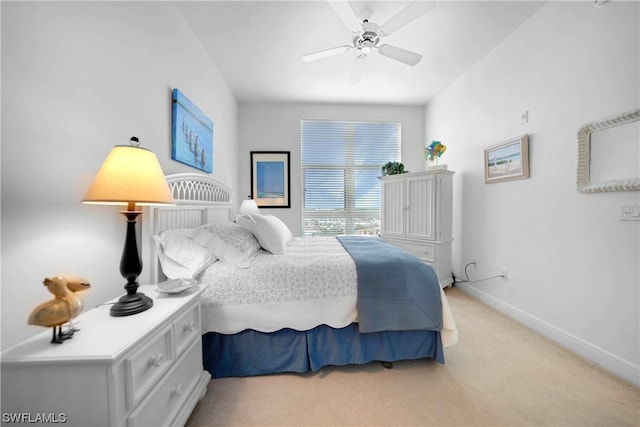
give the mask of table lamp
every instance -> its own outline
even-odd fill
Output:
[[[84,203],[126,205],[128,210],[120,212],[127,218],[127,227],[125,243],[120,265],[120,273],[127,281],[124,287],[127,292],[111,307],[110,314],[117,317],[132,315],[145,311],[153,306],[153,300],[142,293],[137,292],[138,285],[137,278],[142,270],[142,263],[137,245],[136,232],[136,218],[143,212],[135,209],[137,205],[175,204],[172,194],[156,156],[152,151],[140,147],[138,138],[132,137],[130,146],[120,145],[114,146],[102,166],[82,201]]]
[[[256,202],[252,199],[247,199],[242,201],[242,203],[238,211],[238,215],[249,214],[260,214],[260,212]]]

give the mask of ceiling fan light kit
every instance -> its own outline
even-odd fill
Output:
[[[328,2],[334,11],[353,34],[351,46],[347,45],[335,47],[304,55],[302,59],[306,62],[311,62],[347,52],[355,48],[358,52],[349,79],[349,83],[356,83],[360,80],[367,56],[372,50],[377,50],[379,54],[410,66],[415,66],[421,59],[423,55],[401,48],[386,44],[379,45],[380,39],[389,35],[421,16],[433,7],[433,2],[415,1],[411,3],[388,21],[384,25],[380,26],[370,20],[373,15],[372,9],[365,9],[361,11],[359,18],[354,14],[347,0]],[[358,30],[351,30],[356,25],[361,28]]]

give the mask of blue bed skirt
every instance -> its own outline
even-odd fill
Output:
[[[322,325],[308,331],[300,331],[285,329],[271,333],[264,333],[248,330],[231,335],[209,332],[203,336],[203,359],[205,369],[209,371],[213,378],[247,376],[286,372],[294,372],[299,373],[318,370],[324,366],[333,365],[365,364],[374,361],[392,362],[402,360],[430,358],[444,364],[444,357],[440,334],[438,331],[413,330],[409,331],[389,331],[369,333],[359,333],[357,322],[344,328],[337,329]]]

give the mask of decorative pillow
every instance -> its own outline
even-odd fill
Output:
[[[253,234],[260,244],[262,248],[274,254],[281,254],[284,252],[286,245],[294,239],[293,233],[290,230],[280,219],[272,215],[246,214],[238,217],[237,220],[238,224]]]
[[[207,248],[197,244],[191,237],[195,230],[193,229],[176,229],[165,231],[153,237],[156,244],[158,255],[163,273],[167,278],[172,279],[194,278],[199,274],[207,267],[217,260],[213,253]]]
[[[243,228],[236,223],[228,222],[229,223],[210,224],[199,227],[194,235],[194,241],[198,244],[206,247],[220,260],[226,262],[231,263],[241,268],[248,268],[253,258],[260,250],[260,245],[253,234]]]

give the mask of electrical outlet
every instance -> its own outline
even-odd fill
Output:
[[[508,280],[508,270],[505,268],[504,267],[501,271],[501,276],[502,276],[504,280]]]

